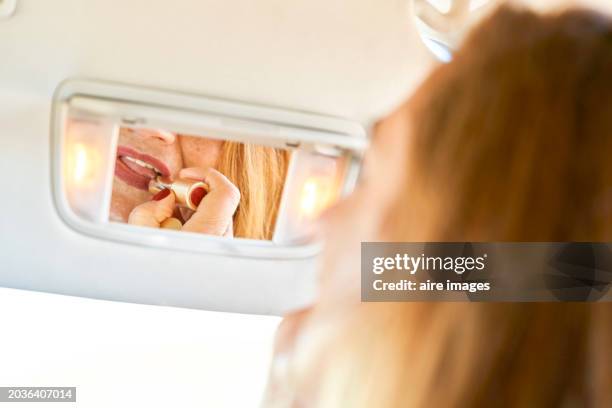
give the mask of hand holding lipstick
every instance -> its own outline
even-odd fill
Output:
[[[233,237],[233,216],[240,202],[241,197],[240,192],[236,186],[220,172],[212,168],[203,169],[201,168],[185,168],[180,171],[179,177],[201,180],[208,185],[209,189],[208,193],[203,197],[196,211],[186,223],[183,227],[183,231],[199,232],[214,235]]]
[[[212,168],[188,168],[180,170],[179,178],[201,180],[208,185],[208,192],[201,200],[195,212],[183,226],[181,230],[220,236],[233,236],[233,216],[240,202],[240,190],[220,172]],[[155,195],[152,201],[141,204],[134,208],[130,214],[128,224],[155,227],[159,228],[167,219],[172,217],[176,204],[176,198],[172,192],[166,189]]]

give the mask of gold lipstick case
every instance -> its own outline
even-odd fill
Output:
[[[170,189],[175,195],[176,203],[181,206],[186,207],[194,211],[196,210],[199,203],[203,197],[209,190],[207,184],[201,181],[188,179],[177,179],[173,181],[168,178],[158,177],[150,181],[149,186],[149,192],[156,194],[165,189]],[[192,199],[196,197],[200,198],[194,203]],[[198,189],[203,189],[203,195],[201,192],[197,192]]]

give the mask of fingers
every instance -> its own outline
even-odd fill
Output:
[[[220,172],[213,168],[197,168],[193,167],[191,168],[185,168],[179,171],[179,177],[200,180],[206,183],[210,188],[210,192],[216,191],[234,200],[236,205],[237,205],[240,200],[240,192],[236,186],[226,177]]]
[[[237,187],[220,172],[212,168],[203,169],[201,168],[187,168],[180,171],[179,176],[182,178],[187,178],[201,180],[208,185],[209,190],[200,203],[196,211],[183,227],[184,231],[198,232],[203,233],[221,236],[233,236],[233,216],[240,202],[240,193]]]
[[[214,169],[188,168],[180,171],[178,177],[201,180],[208,185],[209,190],[200,203],[197,209],[181,229],[184,231],[196,232],[227,237],[233,237],[233,216],[240,202],[240,193],[237,187],[221,173]],[[150,201],[137,206],[132,210],[128,218],[128,224],[135,225],[159,228],[171,218],[175,208],[175,194],[169,190],[164,190]],[[181,228],[173,225],[172,227]]]
[[[128,224],[135,225],[159,228],[162,222],[171,217],[172,217],[175,204],[175,197],[173,192],[169,190],[163,190],[168,191],[167,195],[158,201],[152,201],[146,202],[135,207],[131,212],[128,218]]]

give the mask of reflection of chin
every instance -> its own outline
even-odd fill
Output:
[[[116,176],[113,179],[113,183],[112,194],[109,213],[109,221],[127,223],[129,215],[133,208],[151,199],[151,193],[138,189],[127,184]]]

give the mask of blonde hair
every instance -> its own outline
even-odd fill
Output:
[[[420,89],[406,114],[414,118],[407,162],[407,179],[385,222],[386,239],[393,241],[569,241],[574,240],[611,241],[612,221],[612,22],[596,13],[572,10],[558,15],[543,16],[504,7],[474,32],[450,64],[438,68]],[[350,310],[327,299],[303,324],[303,335],[296,340],[294,366],[286,375],[292,388],[291,406],[326,408],[415,407],[505,407],[612,406],[612,306],[608,303],[405,303],[357,304]]]
[[[234,216],[234,236],[243,238],[271,240],[273,234],[286,175],[289,158],[289,152],[285,150],[245,143],[226,141],[222,145],[221,155],[218,162],[217,169],[229,179],[239,190],[241,194],[240,204]]]

